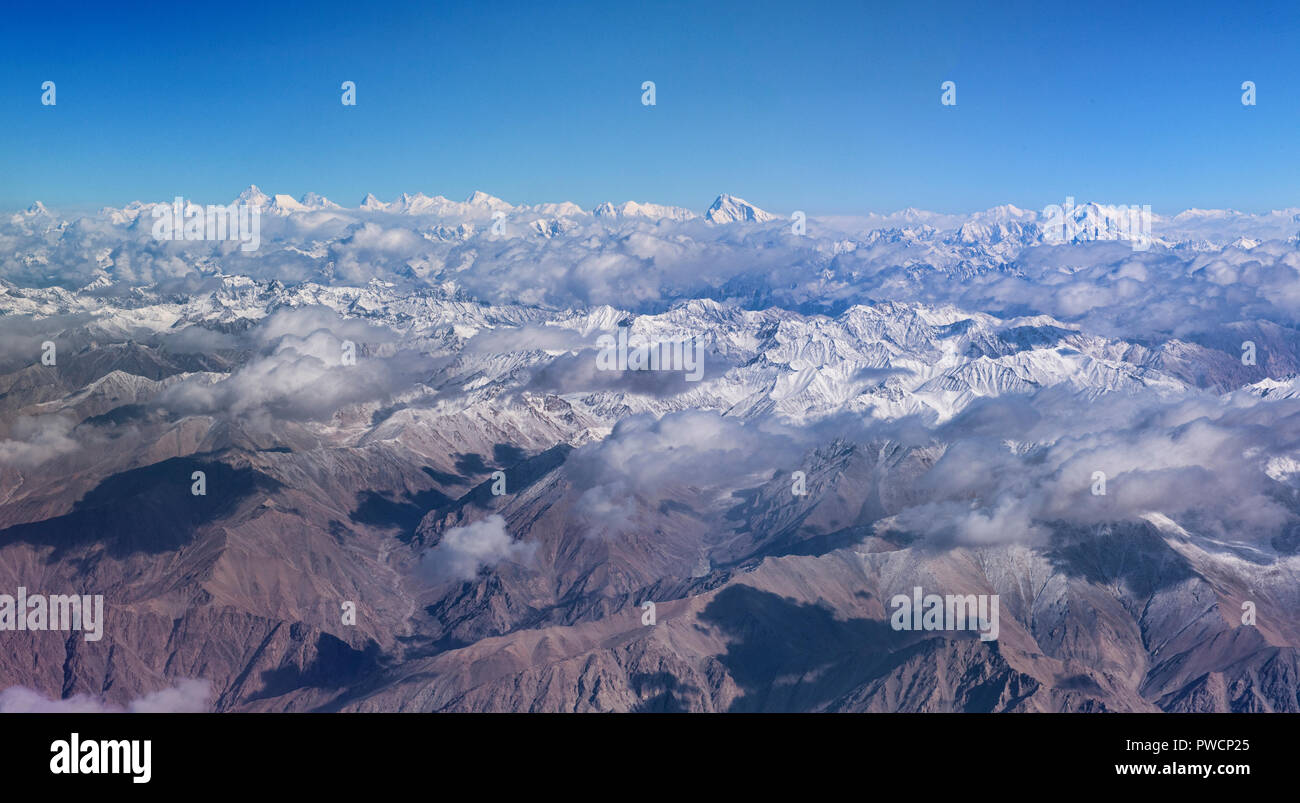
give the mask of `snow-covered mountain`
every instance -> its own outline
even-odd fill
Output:
[[[744,200],[727,194],[722,194],[714,202],[705,213],[705,219],[711,223],[722,223],[751,222],[764,223],[777,220],[777,216],[760,209]]]
[[[695,213],[685,208],[648,203],[640,203],[628,201],[618,206],[606,201],[593,209],[593,214],[597,217],[613,218],[624,217],[643,217],[657,220],[662,219],[677,221],[691,220],[696,217]]]
[[[236,196],[234,203],[261,208],[265,208],[271,205],[273,200],[272,197],[263,192],[255,185],[251,185]]]

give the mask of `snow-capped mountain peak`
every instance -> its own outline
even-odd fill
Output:
[[[264,208],[271,204],[272,198],[263,192],[255,185],[250,184],[248,188],[241,192],[236,198],[236,203],[253,207]]]
[[[777,216],[767,212],[740,198],[727,194],[721,194],[714,202],[705,213],[705,217],[709,222],[717,224],[739,222],[756,222],[761,223],[776,220]]]
[[[269,211],[276,214],[290,214],[294,212],[307,211],[308,207],[298,201],[291,196],[286,194],[275,194],[269,207]]]
[[[511,204],[501,199],[481,191],[474,191],[464,202],[467,206],[476,207],[484,207],[496,211],[507,211],[514,208]]]
[[[300,202],[302,205],[310,209],[341,209],[340,205],[333,202],[324,196],[314,192],[307,192],[301,197]]]

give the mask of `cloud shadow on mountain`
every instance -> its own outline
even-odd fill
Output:
[[[350,687],[368,675],[382,669],[382,656],[378,643],[368,639],[363,649],[357,649],[328,633],[319,633],[310,662],[303,666],[288,664],[273,670],[263,671],[260,676],[263,682],[262,689],[245,702],[273,698],[302,688],[327,689]]]
[[[357,495],[358,505],[349,515],[352,522],[373,527],[399,529],[399,539],[408,543],[415,537],[416,529],[423,518],[430,510],[438,509],[451,503],[453,499],[434,488],[398,497],[371,490],[363,491]]]
[[[1185,558],[1171,547],[1145,523],[1123,522],[1097,531],[1084,531],[1079,528],[1061,528],[1054,531],[1046,555],[1055,568],[1070,576],[1082,578],[1095,585],[1106,587],[1119,580],[1138,597],[1145,597],[1198,576]]]
[[[633,713],[685,713],[691,711],[689,701],[685,699],[688,695],[697,695],[700,690],[693,685],[684,683],[672,674],[664,672],[654,673],[635,673],[629,676],[629,685],[632,691],[639,696],[651,695],[632,708]]]
[[[0,532],[0,547],[15,543],[54,547],[48,561],[60,561],[73,549],[99,544],[105,547],[109,555],[117,560],[135,554],[154,555],[177,550],[191,543],[200,527],[230,515],[246,500],[258,494],[270,494],[283,486],[276,480],[250,468],[236,468],[219,462],[179,457],[109,476],[74,505],[69,513],[40,521],[12,526]],[[192,495],[193,473],[197,470],[205,473],[206,495]]]
[[[887,621],[860,619],[839,620],[829,608],[799,602],[745,585],[733,585],[720,592],[701,613],[700,620],[721,630],[730,642],[726,653],[718,657],[744,694],[733,703],[731,711],[815,711],[869,682],[887,675],[923,647],[928,636],[893,630]]]

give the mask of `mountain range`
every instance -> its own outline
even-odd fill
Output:
[[[1150,247],[1139,250],[1095,223],[1124,215],[1120,207],[1083,203],[1066,242],[1047,236],[1042,215],[1006,205],[968,216],[928,213],[806,218],[806,227],[725,193],[702,212],[648,203],[515,205],[478,191],[462,202],[415,193],[343,208],[318,195],[266,194],[253,185],[235,200],[262,209],[259,248],[244,252],[234,240],[156,240],[148,202],[66,217],[38,203],[0,223],[0,589],[104,595],[106,623],[99,642],[48,630],[8,632],[0,660],[0,710],[124,708],[164,698],[177,711],[1300,711],[1300,209],[1253,215],[1221,210],[1152,217]],[[938,594],[998,596],[1000,635],[892,627],[893,599],[919,588]],[[698,344],[704,365],[699,382],[679,370],[606,370],[601,337],[621,333],[635,346]]]

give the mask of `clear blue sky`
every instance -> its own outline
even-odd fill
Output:
[[[185,196],[202,202],[227,201],[248,183],[297,196],[313,190],[352,206],[369,190],[386,200],[405,190],[460,198],[478,188],[513,202],[647,200],[701,209],[724,190],[776,211],[802,209],[814,214],[888,211],[908,206],[965,212],[1007,202],[1038,209],[1068,196],[1113,203],[1151,203],[1157,211],[1226,206],[1252,211],[1300,205],[1300,3],[772,2],[710,0],[677,3],[425,2],[416,3],[9,3],[0,30],[0,206],[84,206]],[[339,100],[344,79],[358,83],[358,106],[345,108]],[[940,106],[940,83],[957,82],[957,107]],[[40,84],[57,82],[57,107],[40,106]],[[1240,104],[1243,80],[1258,84],[1258,106]],[[640,84],[657,83],[657,106],[642,107]]]

